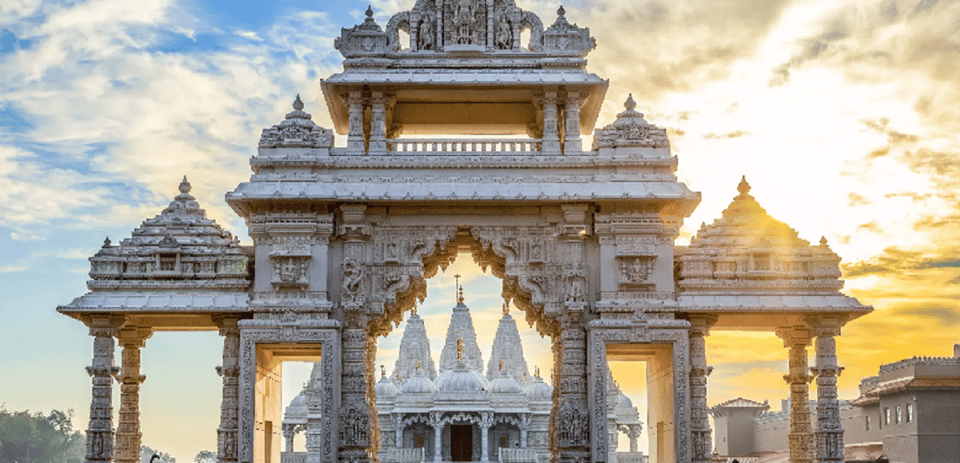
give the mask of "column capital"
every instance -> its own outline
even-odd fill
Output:
[[[229,335],[239,336],[240,333],[238,323],[240,319],[240,315],[216,315],[212,317],[213,322],[217,325],[220,336],[231,336]]]
[[[121,315],[105,314],[96,314],[92,315],[86,315],[82,317],[82,321],[89,329],[90,336],[108,336],[113,337],[117,336],[117,332],[123,324],[125,320],[125,316]]]
[[[151,337],[153,333],[153,329],[149,327],[144,327],[125,325],[118,330],[118,344],[125,348],[143,348],[147,339]]]
[[[839,336],[842,328],[846,321],[844,317],[838,314],[818,314],[816,315],[810,315],[805,317],[805,321],[810,328],[813,335],[818,337],[833,336]]]
[[[775,332],[778,337],[782,339],[786,348],[799,347],[806,347],[811,345],[813,335],[811,331],[807,326],[801,325],[794,325],[796,326],[781,327],[777,328]]]
[[[691,335],[695,335],[708,336],[710,328],[717,322],[718,316],[714,314],[688,314],[687,319],[691,325],[690,331]]]

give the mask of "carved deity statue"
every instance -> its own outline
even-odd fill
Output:
[[[509,22],[506,14],[502,13],[498,15],[496,35],[496,45],[498,49],[512,49],[512,28]]]
[[[473,44],[476,27],[475,9],[474,0],[457,0],[454,12],[456,31],[456,42],[459,44]]]
[[[419,28],[418,35],[418,50],[434,50],[435,35],[435,31],[434,27],[435,19],[433,15],[425,14]]]

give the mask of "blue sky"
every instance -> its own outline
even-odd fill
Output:
[[[702,223],[719,216],[734,195],[741,175],[746,175],[760,204],[813,243],[825,236],[842,259],[847,292],[878,311],[847,327],[839,342],[840,362],[848,366],[839,384],[843,398],[855,397],[858,378],[875,373],[879,364],[915,355],[949,355],[960,321],[957,254],[960,250],[960,83],[960,4],[946,0],[675,0],[584,0],[564,3],[569,20],[591,28],[599,47],[589,55],[588,70],[612,81],[598,124],[611,123],[629,92],[650,121],[668,129],[679,162],[678,178],[703,195],[703,202],[681,231],[682,246]],[[366,1],[204,2],[173,0],[85,0],[81,1],[5,0],[0,4],[0,302],[0,374],[9,379],[0,388],[0,401],[9,409],[76,409],[75,428],[85,429],[91,382],[82,368],[90,363],[92,344],[81,324],[56,313],[54,308],[84,293],[88,259],[108,235],[115,243],[170,201],[183,174],[208,215],[249,244],[244,223],[224,204],[222,195],[250,176],[249,165],[261,130],[280,121],[298,92],[319,125],[331,126],[317,81],[342,69],[332,39],[362,20]],[[199,449],[213,449],[219,399],[219,337],[214,333],[156,334],[144,349],[144,442],[189,462]],[[738,396],[774,402],[788,394],[781,381],[787,353],[770,333],[716,333],[707,338],[711,365],[710,403]],[[476,288],[477,314],[499,315],[498,282],[469,264],[461,270]],[[412,0],[371,0],[381,26],[393,13],[412,7]],[[517,5],[552,23],[559,1],[525,0]],[[438,296],[427,301],[440,327],[450,301]],[[384,339],[378,363],[392,365],[395,336]],[[431,294],[443,294],[452,284],[444,273],[429,282]],[[545,347],[530,347],[528,363],[538,363]]]

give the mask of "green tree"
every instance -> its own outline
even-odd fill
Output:
[[[83,435],[74,431],[71,424],[72,410],[65,412],[53,409],[47,416],[40,412],[30,413],[29,410],[13,412],[0,407],[0,463],[51,463],[63,461],[66,454]]]
[[[176,463],[176,459],[169,454],[157,451],[146,445],[141,445],[141,463],[151,463],[151,458],[155,453],[159,458],[155,463]]]
[[[217,453],[207,450],[203,450],[198,453],[195,458],[195,463],[216,463],[218,460]]]

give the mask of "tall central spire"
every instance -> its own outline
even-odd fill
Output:
[[[441,354],[439,368],[441,372],[445,370],[453,369],[458,362],[458,338],[462,344],[463,354],[463,363],[470,368],[479,372],[483,371],[482,355],[477,343],[476,334],[469,309],[464,302],[463,287],[457,284],[457,303],[453,310],[444,345]]]

